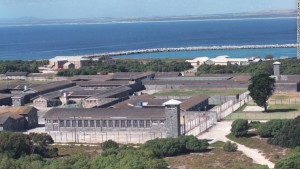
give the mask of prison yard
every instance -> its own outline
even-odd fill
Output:
[[[12,63],[18,65],[24,62],[6,62],[9,66],[2,70],[0,77],[0,122],[1,128],[0,137],[5,141],[0,144],[0,168],[8,168],[7,164],[21,168],[27,165],[31,168],[207,168],[247,168],[252,169],[279,168],[274,164],[279,163],[293,155],[297,155],[295,147],[287,146],[275,142],[271,144],[269,140],[277,139],[273,134],[271,138],[261,137],[259,131],[261,126],[273,119],[294,119],[300,115],[300,97],[299,92],[300,76],[296,74],[280,74],[280,64],[271,62],[251,63],[245,67],[234,66],[229,69],[240,69],[239,73],[221,72],[208,72],[212,69],[200,67],[195,70],[189,63],[182,60],[128,60],[105,58],[97,60],[92,60],[82,57],[55,57],[46,62],[31,62],[26,64],[33,66],[19,68]],[[275,79],[275,92],[268,100],[268,111],[257,105],[251,97],[248,89],[253,75],[247,71],[253,68],[261,70],[271,65],[274,69],[271,77]],[[240,137],[235,135],[230,129],[234,128],[234,124],[241,119],[249,120],[247,135]],[[18,150],[22,154],[13,154],[11,149],[18,146],[22,141],[26,142],[25,148]],[[283,61],[283,72],[287,72],[286,61]],[[298,124],[295,120],[279,124]],[[12,139],[22,139],[10,145]],[[281,131],[284,125],[279,125],[277,132]],[[218,65],[216,69],[221,69],[222,65]]]

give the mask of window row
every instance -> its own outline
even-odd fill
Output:
[[[150,128],[151,124],[151,121],[149,120],[53,120],[52,123],[55,124],[59,124],[60,127],[101,127],[120,128],[132,128],[130,127],[137,128]],[[51,120],[47,120],[46,123],[51,123]],[[157,124],[153,121],[152,123],[155,124]]]

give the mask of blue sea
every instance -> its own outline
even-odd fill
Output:
[[[232,45],[254,45],[277,44],[296,44],[296,18],[286,18],[284,19],[256,19],[234,20],[218,20],[196,21],[156,22],[132,23],[96,24],[55,25],[33,26],[0,27],[0,60],[9,60],[18,59],[25,60],[46,59],[60,55],[78,55],[131,50],[140,49],[199,46]],[[202,56],[214,57],[220,55],[228,55],[234,57],[264,56],[270,54],[279,57],[283,56],[296,57],[296,48],[279,48],[277,49],[255,49],[233,50],[195,51],[173,52],[154,53],[120,56],[124,58],[190,58]]]

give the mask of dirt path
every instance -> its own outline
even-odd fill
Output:
[[[223,122],[219,122],[207,132],[199,136],[198,138],[203,139],[212,139],[215,141],[225,141],[223,142],[229,141],[234,142],[225,137],[230,133],[231,125],[232,121],[225,121]],[[255,163],[263,165],[267,165],[270,168],[274,168],[274,163],[271,162],[262,155],[262,153],[259,153],[259,150],[250,148],[240,144],[236,143],[238,146],[238,150],[243,152],[246,156],[250,157]]]

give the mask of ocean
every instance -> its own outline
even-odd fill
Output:
[[[26,26],[0,27],[0,60],[13,60],[18,59],[23,60],[48,59],[55,56],[79,55],[131,50],[140,49],[160,48],[183,47],[199,46],[246,45],[288,44],[296,44],[296,18],[278,18],[276,19],[255,19],[233,20],[182,21],[168,22],[117,23],[111,24],[90,24],[58,25]],[[237,57],[264,56],[270,54],[278,58],[283,56],[292,57],[296,56],[296,48],[279,48],[277,49],[254,49],[232,50],[196,51],[170,52],[139,54],[135,55],[119,56],[125,58],[190,58],[202,56],[214,57],[220,55],[228,55],[232,57]]]

